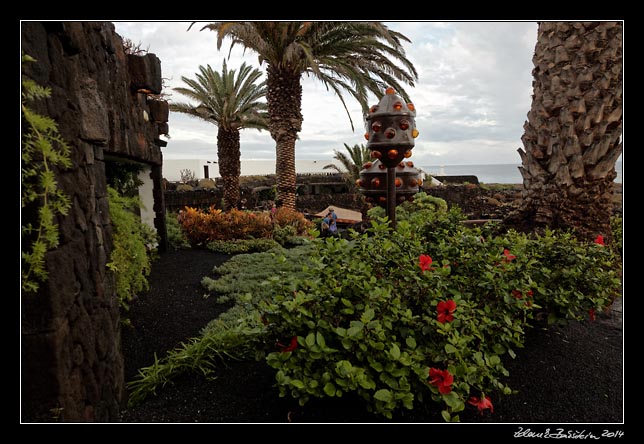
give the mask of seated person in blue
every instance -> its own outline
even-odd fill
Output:
[[[323,237],[339,235],[338,234],[336,221],[337,217],[334,212],[330,210],[322,221],[321,228],[322,228],[321,233]]]

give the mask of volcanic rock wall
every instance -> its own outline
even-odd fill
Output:
[[[141,162],[150,167],[154,196],[155,226],[161,235],[161,245],[165,245],[165,231],[161,169],[162,162],[160,132],[167,133],[167,103],[152,96],[161,93],[161,71],[159,59],[152,53],[141,57],[124,53],[122,40],[115,32],[113,24],[105,22],[23,22],[21,30],[22,51],[38,61],[25,64],[22,73],[51,90],[51,98],[30,104],[35,111],[51,117],[58,123],[60,132],[71,148],[72,168],[57,172],[58,185],[70,198],[72,206],[67,216],[58,218],[60,246],[45,256],[49,278],[36,294],[22,294],[22,347],[21,388],[23,421],[117,421],[124,393],[123,361],[120,345],[120,326],[119,303],[115,294],[114,277],[106,266],[113,246],[105,172],[105,158],[114,157]]]

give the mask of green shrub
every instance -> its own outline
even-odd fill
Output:
[[[602,245],[577,241],[571,233],[563,233],[546,230],[545,234],[535,236],[524,243],[524,256],[531,258],[527,266],[535,296],[535,301],[547,309],[549,323],[559,322],[569,319],[582,319],[592,313],[602,311],[606,306],[610,305],[618,294],[621,283],[618,268],[618,262],[612,249]],[[515,234],[509,239],[517,244],[524,238]]]
[[[127,309],[129,302],[134,295],[149,288],[147,277],[151,270],[151,250],[156,247],[156,233],[148,226],[142,223],[138,215],[133,212],[142,205],[138,198],[120,196],[115,189],[108,187],[109,208],[113,231],[113,248],[110,258],[110,262],[106,265],[115,273],[116,287],[116,292],[122,306]]]
[[[424,225],[429,219],[439,218],[448,211],[448,206],[445,200],[428,194],[424,192],[418,192],[414,197],[413,201],[406,201],[396,206],[396,220],[413,220]],[[367,213],[370,218],[382,218],[386,216],[385,208],[377,206],[370,209]]]
[[[305,218],[303,214],[295,210],[290,209],[286,207],[278,207],[272,215],[272,221],[274,228],[278,228],[292,227],[295,231],[294,235],[305,235],[309,229],[313,228],[313,223]]]
[[[232,309],[205,329],[201,338],[184,345],[150,367],[141,370],[138,380],[131,382],[137,400],[183,371],[197,371],[210,375],[221,357],[248,358],[266,355],[267,363],[276,370],[276,380],[282,396],[291,395],[304,404],[312,397],[339,397],[352,392],[363,398],[369,409],[390,418],[398,409],[437,403],[445,420],[457,421],[461,410],[484,397],[488,400],[513,392],[504,379],[509,375],[503,361],[524,345],[526,330],[538,315],[554,321],[590,317],[614,299],[620,276],[611,250],[595,243],[580,243],[566,233],[547,232],[541,236],[529,236],[512,232],[496,236],[489,228],[464,228],[460,222],[463,215],[457,211],[417,213],[399,221],[395,232],[383,221],[376,220],[368,234],[352,234],[352,239],[317,239],[301,248],[238,256],[215,269],[218,279],[204,278],[202,283],[211,292],[236,303]]]
[[[273,239],[278,243],[283,246],[287,245],[292,238],[296,236],[297,232],[296,228],[288,225],[283,227],[275,226],[273,230]]]
[[[623,253],[623,220],[621,216],[615,216],[611,218],[611,228],[614,241],[613,247],[620,256],[621,257]]]
[[[182,230],[178,220],[178,213],[168,212],[165,217],[167,238],[168,244],[168,248],[172,250],[177,250],[191,247],[185,235]]]
[[[389,417],[399,408],[413,408],[415,402],[432,400],[443,405],[442,416],[447,420],[458,420],[458,415],[472,399],[512,393],[502,380],[509,375],[501,359],[524,345],[525,332],[535,311],[547,313],[551,322],[561,319],[578,319],[603,309],[615,295],[619,280],[610,251],[598,245],[576,242],[571,235],[548,232],[539,238],[512,233],[487,239],[476,229],[437,227],[442,233],[453,233],[434,243],[426,243],[436,225],[419,230],[408,221],[399,221],[397,231],[390,231],[385,223],[376,223],[370,234],[357,237],[352,241],[332,239],[314,244],[319,248],[311,256],[307,277],[287,276],[275,284],[283,289],[270,301],[262,304],[272,337],[280,346],[267,356],[267,362],[277,370],[276,379],[282,395],[292,395],[303,405],[312,397],[337,397],[353,391],[365,400],[369,409]]]

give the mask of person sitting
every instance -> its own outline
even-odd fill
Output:
[[[338,234],[337,224],[335,219],[332,216],[330,219],[328,231],[331,236],[337,236]]]
[[[335,215],[333,212],[329,211],[323,219],[321,223],[321,231],[322,237],[335,236],[338,234],[336,221],[334,217]]]

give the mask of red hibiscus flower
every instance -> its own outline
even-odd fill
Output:
[[[533,295],[533,290],[531,289],[527,291],[526,294],[527,297],[532,297]]]
[[[596,317],[594,308],[592,308],[588,311],[591,322],[596,320]]]
[[[287,346],[279,342],[277,342],[277,346],[280,348],[282,353],[291,352],[293,351],[297,348],[298,344],[297,340],[297,336],[293,336],[290,341],[289,345]]]
[[[470,397],[468,403],[472,405],[477,407],[480,414],[482,415],[485,409],[490,409],[490,412],[493,413],[493,405],[490,398],[484,396],[480,398],[474,397]]]
[[[429,270],[431,270],[432,258],[428,255],[420,255],[419,258],[419,266],[423,272]]]
[[[515,289],[510,293],[517,299],[522,299],[523,296],[521,291]]]
[[[433,368],[429,368],[429,384],[436,386],[441,394],[446,394],[450,393],[452,389],[451,386],[454,380],[453,376],[448,370],[444,370]]]
[[[516,259],[516,256],[511,254],[509,250],[508,249],[504,249],[503,254],[505,256],[503,259],[506,263]]]
[[[594,242],[599,245],[603,246],[605,245],[604,241],[604,237],[602,235],[598,235],[595,239]]]
[[[456,308],[456,304],[454,300],[448,300],[446,301],[442,301],[437,304],[437,309],[438,313],[437,318],[438,322],[442,323],[449,322],[453,321],[454,317],[453,314]]]

